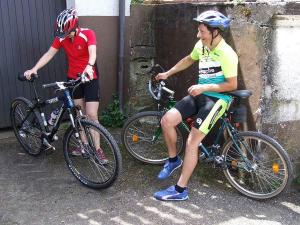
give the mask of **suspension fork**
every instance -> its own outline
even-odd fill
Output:
[[[80,131],[81,128],[83,128],[81,123],[81,119],[84,118],[84,117],[80,108],[74,107],[70,108],[68,108],[68,112],[71,124],[71,125],[75,131],[75,137],[77,140],[81,148],[83,148],[84,143],[82,139],[87,139],[86,135],[84,134],[84,130]],[[74,114],[72,112],[75,108],[76,117],[74,119]]]

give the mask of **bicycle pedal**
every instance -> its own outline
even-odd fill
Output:
[[[44,149],[44,151],[47,156],[52,154],[52,152],[53,154],[55,150],[54,146],[53,148],[50,148]]]
[[[225,162],[225,158],[222,154],[221,156],[216,156],[214,159],[214,165],[216,168],[227,169],[227,166]]]
[[[82,152],[82,157],[85,159],[89,159],[90,157],[88,153],[84,152],[83,154]]]
[[[207,158],[205,154],[206,153],[201,152],[199,155],[199,160],[202,161],[206,160]]]
[[[44,138],[43,140],[43,144],[46,148],[44,150],[46,153],[47,155],[47,152],[53,151],[50,153],[49,154],[53,153],[54,150],[55,152],[55,147],[50,144],[47,139]]]
[[[56,135],[54,135],[53,138],[54,141],[57,141],[58,140],[58,136]]]

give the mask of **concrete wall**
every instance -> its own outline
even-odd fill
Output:
[[[236,51],[239,57],[239,89],[250,89],[253,93],[248,103],[249,113],[248,124],[250,129],[259,130],[274,137],[286,148],[295,164],[299,166],[300,158],[299,139],[300,117],[299,106],[300,92],[297,86],[300,82],[300,69],[297,65],[300,48],[299,38],[300,32],[298,17],[290,17],[290,15],[300,15],[300,4],[283,2],[276,4],[261,3],[257,4],[241,4],[237,5],[220,3],[192,4],[187,3],[177,4],[141,5],[132,7],[131,11],[130,26],[131,37],[130,42],[132,60],[131,64],[129,88],[129,112],[142,109],[151,103],[145,87],[145,80],[149,79],[143,74],[143,69],[157,62],[168,69],[185,56],[190,53],[196,41],[197,25],[192,22],[192,18],[203,11],[210,9],[218,10],[231,17],[232,21],[231,31],[224,37]],[[193,67],[171,78],[168,82],[171,87],[176,90],[176,97],[179,98],[185,95],[188,87],[197,80],[197,63]],[[133,50],[140,46],[150,50],[151,54],[139,53]],[[289,15],[286,17],[276,17],[276,15]],[[140,59],[142,63],[138,64],[136,59]],[[143,98],[136,98],[140,94]]]

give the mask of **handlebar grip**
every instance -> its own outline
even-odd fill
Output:
[[[151,72],[153,72],[157,74],[163,72],[165,72],[164,68],[158,64],[154,65],[151,69]]]
[[[18,80],[22,81],[26,81],[27,80],[25,76],[23,75],[25,74],[19,74],[18,76]]]
[[[41,86],[44,88],[54,87],[57,86],[56,82],[55,83],[45,84]]]
[[[31,75],[31,79],[30,80],[26,80],[28,79],[23,75],[25,74],[19,74],[18,76],[18,80],[21,81],[33,81],[38,78],[38,75],[37,74],[33,74]]]

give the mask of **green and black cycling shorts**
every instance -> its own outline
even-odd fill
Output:
[[[217,121],[225,112],[228,107],[229,103],[222,99],[217,98],[209,96],[202,94],[194,97],[189,95],[185,97],[176,103],[175,108],[180,112],[183,121],[190,117],[195,117],[193,125],[194,127],[202,132],[207,135]]]

